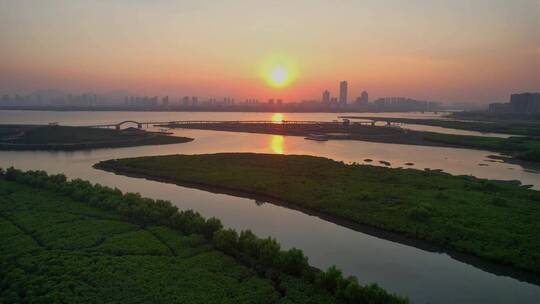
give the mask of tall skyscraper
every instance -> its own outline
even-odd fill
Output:
[[[342,81],[340,82],[340,86],[339,103],[342,105],[346,105],[347,103],[348,88],[348,84],[347,81]]]
[[[329,103],[330,101],[330,92],[327,90],[325,90],[322,94],[322,102],[325,103]]]

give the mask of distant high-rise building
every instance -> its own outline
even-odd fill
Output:
[[[511,94],[510,104],[513,112],[518,113],[540,113],[540,93],[523,93],[519,94]]]
[[[360,97],[357,97],[355,103],[360,106],[367,106],[369,102],[369,99],[367,91],[363,91]]]
[[[5,105],[11,104],[10,103],[10,95],[5,94],[2,99],[2,103]]]
[[[361,102],[366,104],[369,103],[369,96],[367,91],[363,91],[361,94]]]
[[[346,105],[347,103],[348,88],[348,84],[347,81],[342,81],[340,82],[339,99],[339,103],[342,105]]]
[[[330,92],[327,90],[325,90],[322,94],[322,102],[325,103],[330,103]]]
[[[512,107],[510,103],[490,103],[489,106],[488,111],[494,113],[509,113],[513,112],[512,109]]]
[[[184,96],[182,99],[182,104],[185,106],[189,106],[190,97],[188,96]]]
[[[402,97],[384,97],[378,99],[374,101],[374,106],[380,111],[425,111],[436,110],[439,106],[437,103],[429,101],[425,101]]]

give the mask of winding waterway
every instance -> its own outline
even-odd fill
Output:
[[[417,168],[441,169],[452,174],[466,174],[495,179],[516,179],[540,189],[540,175],[535,171],[524,168],[520,165],[487,161],[487,156],[494,153],[475,150],[414,146],[348,141],[313,142],[297,137],[194,130],[174,130],[179,135],[195,138],[193,142],[182,144],[69,152],[0,152],[0,167],[15,166],[22,169],[42,169],[54,173],[64,173],[71,178],[81,178],[151,197],[170,200],[180,208],[195,209],[205,216],[217,216],[226,226],[238,229],[250,229],[260,236],[273,236],[285,247],[297,247],[304,251],[313,265],[323,268],[335,264],[347,274],[357,275],[361,282],[376,282],[385,288],[409,297],[416,303],[540,303],[540,287],[518,275],[510,276],[506,269],[480,264],[473,260],[464,262],[448,254],[421,249],[348,228],[298,211],[254,200],[182,187],[143,179],[131,178],[93,169],[92,165],[98,161],[115,158],[182,153],[187,154],[226,152],[253,152],[318,155],[348,162],[362,162],[369,157],[377,166],[379,160],[389,161],[395,168],[410,162]],[[68,125],[84,125],[119,122],[125,120],[151,121],[192,120],[270,120],[272,113],[203,113],[141,112],[66,112],[0,111],[0,123],[40,123],[57,122]],[[287,120],[334,120],[338,114],[283,114]],[[526,279],[538,283],[535,277]]]

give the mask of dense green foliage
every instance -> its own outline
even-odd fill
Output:
[[[42,303],[260,303],[407,303],[408,301],[389,294],[375,285],[360,286],[355,278],[345,278],[334,267],[323,273],[309,266],[307,259],[299,249],[283,250],[273,238],[259,239],[249,231],[223,230],[220,221],[214,218],[205,219],[194,211],[179,211],[167,201],[147,199],[132,193],[122,194],[119,190],[92,184],[81,180],[67,181],[64,175],[48,175],[42,171],[21,171],[11,168],[0,172],[0,303],[37,302]]]
[[[188,138],[169,136],[147,132],[130,132],[108,129],[80,127],[60,126],[28,126],[6,125],[0,127],[0,150],[71,150],[95,148],[121,147],[147,145],[152,145],[182,143],[193,140]]]
[[[467,176],[453,176],[439,171],[406,169],[394,169],[354,164],[350,165],[319,157],[291,155],[287,156],[244,153],[223,153],[207,155],[178,155],[132,158],[106,161],[98,164],[97,167],[125,174],[136,174],[163,179],[187,185],[210,186],[243,193],[261,195],[295,206],[352,221],[402,233],[408,236],[518,267],[533,272],[540,272],[540,224],[540,192],[508,183],[485,180]],[[235,238],[224,234],[223,238]]]
[[[500,152],[506,153],[511,155],[518,159],[529,161],[540,162],[540,138],[530,137],[521,137],[499,138],[493,137],[471,136],[455,135],[449,134],[429,133],[424,136],[425,140],[452,145],[461,146]]]
[[[540,122],[536,121],[510,121],[506,120],[484,121],[465,121],[433,119],[391,118],[369,117],[355,117],[357,118],[378,120],[377,119],[393,122],[434,126],[456,129],[475,131],[487,133],[502,133],[527,136],[528,137],[518,137],[502,138],[449,134],[445,134],[430,132],[423,132],[423,140],[430,142],[444,144],[460,147],[466,147],[506,153],[518,159],[528,161],[540,162]],[[355,118],[354,116],[342,116],[344,117]]]

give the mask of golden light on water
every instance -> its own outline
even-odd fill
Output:
[[[278,135],[272,135],[271,138],[271,150],[276,154],[284,154],[284,136]]]
[[[274,123],[282,123],[284,119],[284,115],[281,113],[274,113],[271,118],[271,121]]]

